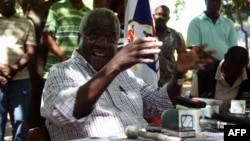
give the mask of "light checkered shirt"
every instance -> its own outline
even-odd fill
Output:
[[[174,108],[168,96],[166,86],[162,87],[161,90],[150,85],[146,85],[142,80],[132,76],[132,72],[128,70],[121,73],[116,77],[99,99],[95,105],[94,109],[91,114],[81,119],[75,119],[72,113],[77,92],[80,86],[81,86],[91,79],[96,73],[96,72],[77,51],[74,51],[72,57],[67,61],[54,65],[47,80],[46,81],[43,94],[41,109],[41,115],[46,118],[46,125],[50,134],[51,140],[60,141],[76,139],[87,137],[102,137],[115,136],[124,134],[124,129],[129,125],[134,125],[140,128],[144,128],[148,125],[144,118],[160,116],[163,111],[169,108]]]

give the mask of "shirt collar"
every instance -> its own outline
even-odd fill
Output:
[[[81,66],[82,66],[86,69],[85,70],[89,71],[89,74],[93,76],[94,75],[98,72],[93,68],[91,64],[88,63],[85,59],[78,51],[78,49],[75,49],[72,54],[71,58],[78,64]]]
[[[200,18],[203,20],[207,20],[211,21],[211,20],[205,13],[205,11],[201,13]],[[216,22],[223,20],[222,19],[221,15],[220,14]]]

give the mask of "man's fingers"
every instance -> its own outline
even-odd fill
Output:
[[[135,47],[139,50],[147,48],[160,48],[163,44],[162,42],[157,40],[157,38],[153,37],[143,37],[145,38],[140,38],[134,41],[133,43]]]
[[[154,63],[156,61],[154,59],[146,58],[138,58],[138,62],[147,64]]]
[[[134,41],[135,45],[136,44],[144,42],[156,42],[159,40],[155,37],[142,37],[144,38],[139,38]]]
[[[139,50],[139,54],[142,55],[156,54],[160,53],[161,49],[157,48],[151,48],[149,49],[145,49]]]

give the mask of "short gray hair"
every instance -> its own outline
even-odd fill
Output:
[[[95,8],[86,15],[84,17],[81,22],[79,29],[80,33],[83,33],[87,31],[89,25],[89,21],[92,21],[90,20],[96,17],[96,15],[100,16],[104,18],[109,18],[107,19],[114,20],[117,24],[117,33],[118,37],[116,38],[119,38],[120,32],[120,24],[119,20],[115,14],[114,13],[114,12],[106,8]]]

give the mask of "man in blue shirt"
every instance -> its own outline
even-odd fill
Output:
[[[237,45],[237,42],[236,31],[232,21],[229,19],[220,15],[220,12],[223,2],[222,0],[205,0],[206,7],[206,11],[202,12],[199,16],[195,17],[190,23],[188,28],[187,39],[187,47],[197,46],[202,44],[207,43],[208,45],[206,49],[209,50],[213,49],[217,52],[213,55],[214,59],[219,60],[223,59],[224,55],[230,47]]]

